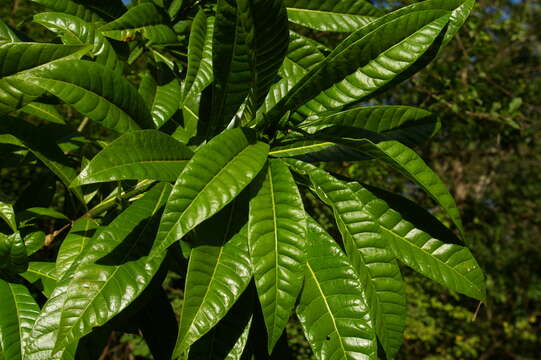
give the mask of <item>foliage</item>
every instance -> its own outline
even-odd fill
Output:
[[[440,128],[435,118],[422,109],[400,106],[365,107],[367,101],[405,80],[426,66],[456,34],[474,5],[472,0],[427,0],[386,13],[364,1],[345,1],[330,9],[315,1],[219,0],[214,6],[178,1],[144,1],[126,8],[120,1],[92,2],[35,0],[50,11],[36,14],[33,20],[57,35],[59,40],[38,43],[0,23],[1,148],[7,167],[37,168],[39,176],[25,190],[9,189],[13,199],[2,200],[2,233],[0,241],[0,293],[6,314],[0,318],[0,346],[5,359],[46,359],[97,358],[112,331],[141,334],[155,358],[259,358],[265,354],[280,357],[287,350],[284,329],[295,313],[317,358],[394,358],[402,344],[406,312],[406,292],[398,262],[454,291],[482,301],[485,297],[484,276],[472,255],[452,229],[465,236],[457,205],[439,176],[408,146],[430,138]],[[443,210],[449,227],[408,199],[325,170],[311,163],[345,161],[384,163],[418,184]],[[311,28],[352,33],[332,50],[289,29],[288,20]],[[338,233],[331,236],[314,218],[309,201],[330,207]],[[175,273],[183,285],[179,323],[172,305],[177,303],[161,286]],[[298,17],[302,11],[319,15]]]

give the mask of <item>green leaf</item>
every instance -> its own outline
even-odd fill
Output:
[[[415,122],[422,121],[433,116],[430,112],[422,109],[408,106],[371,106],[367,107],[361,107],[337,113],[308,120],[298,126],[309,133],[314,133],[330,126],[338,126],[359,128],[378,133],[384,133],[390,130],[398,128],[408,122]]]
[[[212,49],[212,57],[214,81],[211,118],[208,133],[213,134],[218,132],[228,125],[243,103],[249,91],[251,76],[248,49],[246,43],[246,35],[239,19],[237,6],[235,0],[218,0]]]
[[[268,145],[255,140],[253,134],[247,129],[235,128],[224,132],[214,138],[196,152],[184,169],[177,180],[164,212],[156,240],[158,244],[156,251],[162,251],[181,238],[203,221],[217,212],[234,199],[255,177],[264,165],[268,151]]]
[[[186,79],[183,85],[183,100],[190,99],[198,94],[211,83],[213,79],[212,64],[212,41],[214,29],[214,17],[207,18],[202,8],[197,14],[193,21],[189,40],[188,53],[188,67]]]
[[[418,11],[394,18],[390,14],[379,19],[360,29],[345,40],[317,67],[307,74],[269,114],[269,121],[277,121],[288,111],[297,110],[302,116],[308,116],[332,109],[338,109],[347,104],[365,99],[373,93],[402,80],[401,75],[407,71],[412,72],[420,67],[418,62],[428,51],[436,43],[449,21],[449,12],[442,10]]]
[[[345,255],[333,239],[314,221],[314,220],[308,219],[308,234],[307,259],[304,284],[299,304],[297,308],[297,313],[305,334],[314,352],[319,359],[377,359],[376,353],[377,347],[373,324],[363,291],[361,281]]]
[[[189,352],[188,360],[240,360],[245,358],[242,355],[247,343],[253,316],[253,294],[255,290],[250,286],[217,325],[212,328],[208,333],[192,345]]]
[[[150,105],[150,109],[155,128],[159,128],[172,118],[179,108],[182,94],[182,89],[179,81],[175,74],[169,69],[159,65],[157,77],[160,82],[156,86],[153,99]]]
[[[307,173],[317,195],[328,205],[333,209],[334,216],[343,239],[346,251],[359,275],[366,293],[367,300],[375,325],[376,332],[388,356],[392,358],[399,348],[402,341],[405,324],[405,296],[404,285],[399,268],[394,255],[386,246],[386,242],[377,223],[377,218],[363,208],[363,203],[347,185],[341,181],[336,179],[323,170],[310,165],[290,161],[296,168]]]
[[[24,236],[24,241],[28,256],[29,256],[35,253],[41,249],[45,243],[46,237],[46,236],[45,232],[41,231],[33,231],[28,234]]]
[[[11,42],[19,42],[21,41],[13,29],[0,19],[0,42],[4,41]]]
[[[359,200],[363,203],[363,207],[372,213],[378,220],[382,232],[394,254],[403,262],[415,270],[448,288],[479,300],[485,300],[485,285],[483,273],[469,249],[454,243],[449,243],[449,239],[456,242],[456,237],[443,225],[425,210],[411,201],[396,195],[374,188],[368,189],[356,183],[350,183],[349,187],[354,190]],[[378,190],[374,195],[373,190]]]
[[[253,268],[255,281],[268,334],[268,349],[269,355],[283,332],[302,286],[303,276],[303,266],[305,262],[306,216],[298,188],[286,164],[277,159],[271,159],[263,174],[265,179],[255,188],[256,194],[250,201],[250,211],[248,233],[251,260]]]
[[[124,212],[124,216],[121,220],[125,221],[131,215],[130,223],[122,223],[117,219],[88,248],[83,257],[84,261],[76,263],[76,270],[61,280],[45,304],[32,330],[32,340],[28,345],[29,359],[57,359],[61,357],[70,344],[76,343],[81,337],[91,332],[94,327],[102,325],[119,313],[138,297],[150,282],[163,260],[165,253],[152,257],[144,256],[152,245],[149,241],[156,230],[161,209],[165,203],[171,188],[167,183],[154,188]],[[126,230],[133,230],[134,223],[140,228],[125,240]],[[121,232],[113,232],[113,225],[122,227]],[[103,242],[112,237],[111,242]],[[92,262],[100,259],[96,264]]]
[[[132,7],[120,17],[100,27],[99,30],[103,35],[119,41],[129,41],[139,32],[153,44],[163,44],[174,43],[178,40],[175,33],[167,24],[168,20],[159,10],[156,6],[150,2],[145,2]]]
[[[352,32],[372,21],[378,16],[383,15],[383,11],[377,8],[367,1],[363,0],[343,0],[328,2],[317,0],[285,0],[284,3],[287,8],[289,21],[318,31],[335,32]]]
[[[91,9],[80,3],[72,0],[31,0],[34,2],[50,9],[63,13],[71,14],[91,23],[98,22],[102,20],[101,16]]]
[[[165,134],[157,130],[139,130],[122,135],[98,153],[82,171],[78,177],[72,182],[71,186],[77,186],[94,183],[132,179],[150,179],[166,181],[175,181],[192,156],[192,152],[189,148]]]
[[[73,45],[80,45],[87,44],[92,46],[91,54],[95,57],[97,62],[121,74],[123,67],[110,43],[96,28],[94,24],[87,22],[76,16],[55,12],[48,12],[38,14],[34,16],[34,22],[38,23],[44,26],[48,29],[56,33],[60,34],[64,44]]]
[[[33,71],[29,76],[25,77],[25,81],[50,92],[91,119],[100,123],[104,126],[120,133],[147,127],[153,127],[149,112],[137,91],[125,78],[100,64],[82,60],[65,60],[51,63]]]
[[[52,292],[56,286],[56,284],[59,279],[56,274],[55,269],[55,263],[51,262],[30,262],[28,268],[26,272],[19,274],[24,278],[30,282],[33,283],[40,280],[43,288],[42,292],[45,297],[49,297]]]
[[[14,210],[12,204],[8,202],[2,201],[0,201],[0,217],[8,224],[11,229],[15,232],[17,231],[17,224]]]
[[[71,268],[76,259],[82,254],[87,246],[89,241],[97,230],[99,226],[96,220],[85,217],[74,222],[69,233],[62,242],[59,249],[56,260],[56,268],[55,272],[61,279],[67,275],[67,270]]]
[[[25,74],[31,70],[63,58],[78,58],[82,56],[91,49],[86,46],[70,46],[58,44],[28,43],[7,43],[0,46],[0,114],[8,113],[22,107],[43,93],[41,89],[35,87],[21,80],[20,76]]]
[[[368,139],[363,139],[354,147],[386,162],[422,187],[446,212],[464,237],[464,232],[459,211],[454,200],[447,187],[435,172],[411,149],[397,141],[384,139],[378,142],[372,141]]]
[[[62,116],[54,105],[41,103],[37,102],[32,102],[21,108],[21,111],[33,116],[35,116],[39,118],[44,119],[51,123],[61,124],[65,124],[64,118]]]
[[[25,347],[33,324],[39,312],[39,307],[27,288],[23,285],[19,283],[13,283],[0,279],[0,301],[2,305],[0,308],[0,348],[5,358],[11,360],[26,359]]]
[[[195,241],[192,246],[186,279],[179,331],[175,353],[179,355],[210,330],[224,317],[246,288],[252,276],[251,264],[248,250],[247,227],[241,227],[247,219],[246,212],[242,210],[242,200],[234,201],[216,215],[204,222],[195,229]]]
[[[290,31],[290,40],[287,54],[279,71],[279,75],[283,78],[272,86],[262,106],[258,110],[257,117],[259,123],[265,114],[283,98],[287,95],[288,91],[312,69],[325,60],[325,57],[313,43],[308,39]]]
[[[246,43],[249,50],[249,59],[251,70],[251,86],[244,117],[249,119],[254,116],[256,111],[263,102],[272,84],[287,52],[289,37],[287,13],[282,1],[278,0],[237,0],[238,16],[246,34]]]
[[[0,269],[6,269],[18,273],[25,272],[28,266],[28,260],[26,248],[19,232],[8,235],[10,236],[0,233]]]

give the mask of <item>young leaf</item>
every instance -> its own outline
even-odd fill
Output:
[[[268,334],[268,350],[270,354],[288,322],[289,316],[301,288],[303,279],[303,265],[305,261],[306,216],[298,188],[286,164],[277,159],[271,159],[265,169],[263,182],[255,187],[256,194],[250,201],[250,212],[248,230],[248,238],[255,281]]]
[[[284,3],[287,8],[289,21],[313,29],[320,31],[333,32],[352,32],[372,21],[378,16],[383,15],[383,11],[372,5],[369,1],[361,0],[342,0],[330,2],[326,2],[317,0],[285,0]]]
[[[192,245],[186,280],[179,332],[175,354],[180,354],[215,326],[227,313],[233,305],[241,296],[252,277],[252,273],[248,249],[247,228],[242,226],[246,219],[246,211],[242,210],[244,199],[237,199],[217,214],[200,225],[194,230],[195,241]]]
[[[81,60],[66,60],[51,63],[33,71],[24,80],[51,93],[70,105],[91,119],[100,123],[104,126],[121,133],[127,131],[153,127],[150,114],[143,101],[137,91],[125,78],[102,65],[93,62]]]
[[[132,179],[150,179],[166,181],[175,181],[182,170],[193,155],[191,150],[171,137],[157,130],[139,130],[121,136],[106,147],[94,157],[70,186],[77,186],[94,183]]]
[[[305,274],[305,280],[297,310],[297,314],[310,344],[317,357],[321,359],[377,359],[376,353],[377,347],[373,324],[363,291],[361,282],[347,258],[336,243],[313,219],[309,218],[308,225],[308,233],[307,260]]]
[[[179,176],[166,206],[159,229],[156,241],[158,245],[155,250],[159,253],[181,238],[203,221],[216,213],[235,198],[255,177],[265,163],[268,152],[268,144],[256,141],[250,131],[245,129],[235,128],[224,132],[215,137],[200,149],[192,158]]]
[[[39,307],[27,288],[23,284],[11,282],[0,279],[0,316],[0,345],[1,353],[6,359],[21,360],[26,359],[26,353],[25,348],[31,329],[36,318],[40,311]]]

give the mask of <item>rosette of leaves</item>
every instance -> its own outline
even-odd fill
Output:
[[[58,36],[58,41],[45,43],[25,38],[3,23],[0,28],[1,148],[4,168],[29,168],[33,175],[29,185],[0,204],[2,223],[0,242],[0,349],[4,359],[55,359],[98,358],[112,330],[142,334],[155,359],[245,359],[284,355],[288,348],[284,329],[291,316],[297,316],[311,348],[318,359],[361,359],[394,358],[401,346],[406,314],[404,286],[399,262],[458,293],[481,300],[485,297],[484,277],[474,257],[459,239],[464,236],[458,209],[444,183],[410,147],[431,137],[440,126],[428,111],[406,106],[364,106],[370,98],[410,77],[429,63],[458,30],[474,5],[472,0],[427,0],[386,13],[363,0],[320,1],[220,0],[213,4],[184,1],[146,1],[125,7],[120,1],[35,0],[45,12],[36,13],[33,20]],[[447,226],[402,196],[327,172],[320,164],[339,161],[376,161],[403,174],[431,196],[448,219]],[[349,36],[332,50],[288,28],[290,22],[316,30],[350,32]],[[338,231],[333,238],[303,205],[309,193],[332,210]],[[161,285],[170,271],[182,279],[182,294],[165,292]],[[183,297],[178,322],[171,305],[171,296]]]

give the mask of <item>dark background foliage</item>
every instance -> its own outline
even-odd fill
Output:
[[[538,359],[541,343],[541,98],[541,5],[538,0],[479,0],[472,15],[457,36],[434,63],[406,83],[378,97],[380,103],[418,106],[437,113],[443,128],[433,141],[419,148],[424,158],[449,185],[459,204],[467,233],[467,243],[487,274],[488,300],[482,304],[450,292],[442,287],[406,269],[409,314],[405,340],[399,359]],[[410,183],[401,181],[369,163],[357,164],[332,164],[335,171],[399,192],[436,211],[434,204]],[[52,37],[30,21],[36,7],[27,0],[0,0],[0,16],[4,21],[35,39],[45,40]],[[135,335],[113,334],[101,359],[149,359],[144,342]],[[38,176],[32,169],[6,166],[10,159],[0,159],[3,165],[0,181],[0,190],[7,196],[20,193]],[[310,359],[310,352],[293,318],[288,329],[290,345],[297,351],[297,359]],[[176,308],[180,307],[175,279],[167,279],[166,289],[175,299]],[[413,1],[377,1],[381,6],[390,8],[414,2]],[[335,35],[319,34],[321,41],[332,44],[338,40]],[[75,113],[71,120],[76,127],[80,119]],[[319,209],[321,219],[327,216],[325,209]],[[99,131],[89,127],[85,131]]]

